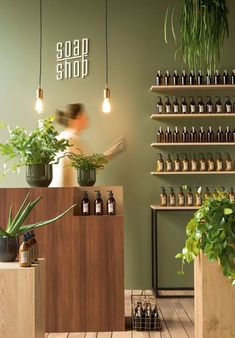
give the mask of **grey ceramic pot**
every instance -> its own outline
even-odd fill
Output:
[[[52,164],[40,164],[36,165],[26,165],[26,179],[28,184],[32,187],[47,187],[49,186],[51,182],[53,177]]]
[[[19,247],[19,238],[17,237],[0,237],[0,261],[3,262],[11,262],[15,261],[16,258],[18,253]]]
[[[95,184],[96,180],[96,169],[85,170],[83,169],[78,169],[77,172],[77,180],[79,185],[82,186],[93,186]]]

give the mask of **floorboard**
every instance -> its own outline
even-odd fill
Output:
[[[85,333],[79,332],[81,333],[70,333],[68,337],[69,338],[84,338],[85,337]]]
[[[70,333],[49,333],[48,338],[68,338],[69,334]]]

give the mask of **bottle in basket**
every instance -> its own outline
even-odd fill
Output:
[[[145,318],[144,322],[145,326],[145,330],[147,331],[151,330],[151,305],[150,303],[146,303],[145,310]]]
[[[154,330],[155,331],[159,329],[159,317],[156,305],[155,306],[152,310],[151,315],[151,330]]]
[[[136,307],[135,310],[134,321],[133,325],[134,327],[137,331],[141,331],[142,330],[141,326],[142,322],[142,311],[143,313],[142,303],[140,302],[138,302]]]

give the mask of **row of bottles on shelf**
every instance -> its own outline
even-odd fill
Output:
[[[229,96],[226,96],[226,100],[223,105],[219,96],[216,96],[216,100],[215,105],[212,101],[211,97],[207,95],[207,101],[205,104],[201,96],[198,97],[198,101],[196,104],[194,97],[190,95],[190,100],[189,105],[185,96],[181,96],[181,101],[180,105],[176,96],[173,97],[172,105],[169,98],[167,95],[164,105],[161,97],[159,95],[156,108],[156,113],[163,114],[163,113],[168,114],[198,114],[196,113],[203,114],[208,114],[215,113],[219,114],[224,112],[227,113],[235,113],[235,101],[232,105],[232,103]]]
[[[224,132],[220,125],[216,133],[213,131],[210,125],[207,132],[204,131],[204,127],[202,125],[197,133],[196,129],[193,125],[190,132],[188,131],[186,125],[181,132],[177,126],[175,126],[173,133],[168,125],[165,132],[163,130],[161,125],[157,131],[157,143],[193,143],[200,142],[198,143],[209,142],[207,143],[218,142],[220,143],[225,142],[235,142],[235,128],[231,132],[229,125]]]
[[[149,331],[158,329],[159,323],[159,315],[158,310],[156,305],[151,305],[151,303],[147,302],[141,303],[143,302],[137,302],[133,316],[132,321],[133,319],[133,328],[137,330],[138,331]]]
[[[19,250],[19,263],[21,267],[29,267],[38,260],[38,245],[37,241],[35,237],[35,233],[32,231],[25,234],[24,234],[22,243]]]
[[[91,215],[91,205],[89,197],[87,191],[84,191],[83,200],[82,198],[81,205],[81,215],[87,216]],[[103,199],[102,199],[100,191],[96,191],[96,198],[94,201],[94,215],[103,215],[104,213],[104,206]],[[115,215],[116,213],[116,202],[113,196],[113,192],[111,191],[107,191],[109,192],[109,196],[106,203],[106,214],[109,215]]]
[[[162,153],[159,153],[159,157],[157,161],[156,167],[156,171],[159,172],[198,172],[198,171],[202,172],[209,171],[207,172],[214,171],[231,171],[233,167],[231,158],[229,153],[226,153],[226,157],[227,158],[223,159],[221,153],[217,153],[216,159],[213,157],[212,153],[208,153],[208,158],[205,158],[203,153],[198,154],[201,156],[197,157],[196,154],[191,154],[190,158],[185,152],[183,156],[182,160],[177,152],[173,161],[169,153],[168,153],[164,162]]]
[[[202,195],[201,189],[197,187],[197,190],[193,193],[192,189],[191,187],[187,187],[187,191],[185,193],[182,187],[179,187],[179,191],[178,192],[176,197],[176,195],[173,187],[170,187],[169,194],[166,193],[166,189],[163,187],[161,187],[160,201],[160,205],[163,206],[196,206],[198,207],[202,205],[203,200],[212,196],[216,196],[217,195],[217,191],[214,187],[214,192],[210,192],[209,188],[207,187],[206,187],[204,192]],[[233,189],[231,186],[229,193],[226,193],[225,188],[221,186],[221,191],[224,192],[225,196],[229,198],[230,202],[234,202],[235,200],[235,194]]]
[[[176,86],[179,85],[204,85],[202,84],[211,85],[224,85],[235,84],[235,70],[232,70],[231,76],[225,69],[223,73],[222,77],[217,69],[213,75],[209,69],[205,77],[200,69],[196,75],[194,71],[190,71],[189,76],[184,69],[179,76],[179,71],[175,70],[172,76],[167,69],[163,77],[161,70],[158,70],[156,77],[156,86],[166,85],[165,86],[172,85]]]

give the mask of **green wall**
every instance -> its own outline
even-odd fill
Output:
[[[149,147],[154,138],[158,123],[150,120],[149,116],[153,110],[157,97],[149,92],[149,87],[153,83],[155,74],[158,69],[180,69],[180,62],[174,60],[174,47],[172,39],[170,45],[165,45],[163,39],[163,23],[168,1],[162,0],[110,0],[110,86],[112,90],[112,114],[105,116],[100,112],[104,83],[104,0],[65,0],[44,0],[44,14],[43,85],[45,96],[46,115],[72,102],[84,102],[90,115],[90,128],[84,134],[84,139],[93,151],[102,152],[121,135],[126,136],[127,150],[111,162],[103,173],[99,175],[98,184],[123,185],[125,190],[125,278],[126,288],[147,288],[151,286],[150,204],[159,202],[159,186],[190,184],[194,186],[198,184],[216,184],[215,178],[196,177],[194,181],[187,177],[158,179],[150,176],[149,172],[154,168],[157,151]],[[20,125],[30,129],[35,126],[37,117],[34,108],[34,98],[38,74],[38,0],[0,0],[0,44],[1,48],[0,59],[0,118],[12,126]],[[192,270],[183,278],[176,275],[179,265],[173,257],[183,244],[184,236],[184,228],[188,215],[164,215],[159,219],[160,227],[160,282],[162,286],[192,285]],[[84,80],[80,79],[56,81],[55,70],[55,50],[57,42],[84,37],[90,38],[90,75]],[[221,69],[234,67],[234,56],[235,21],[230,17],[231,35],[224,47],[221,65]],[[14,187],[26,186],[23,169],[18,176],[11,175],[1,182],[1,186]],[[234,14],[235,4],[230,0],[230,12]],[[231,182],[228,176],[224,182],[227,187]],[[5,134],[1,131],[1,141]],[[227,125],[225,120],[222,125]]]

